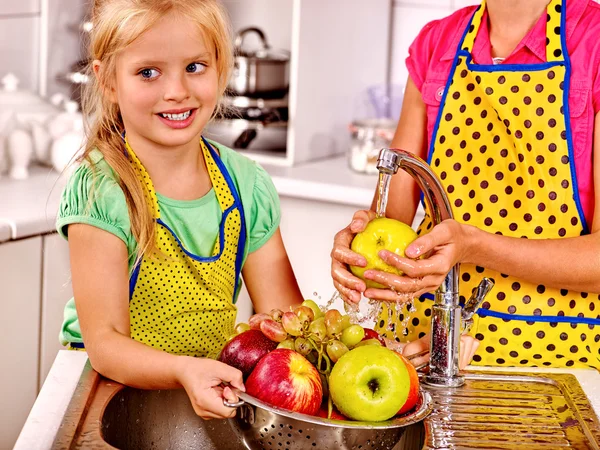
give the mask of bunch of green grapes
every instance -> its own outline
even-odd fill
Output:
[[[286,313],[276,308],[268,313],[257,313],[250,317],[248,323],[237,323],[235,330],[236,334],[252,329],[258,329],[269,339],[278,343],[277,348],[285,348],[293,350],[306,357],[319,371],[325,394],[328,398],[328,379],[334,364],[348,351],[358,346],[365,345],[380,344],[376,339],[369,339],[363,340],[365,336],[365,330],[362,326],[352,323],[349,315],[342,315],[338,310],[333,309],[323,312],[313,300],[305,300],[301,305],[291,308]],[[332,402],[328,401],[330,411]]]

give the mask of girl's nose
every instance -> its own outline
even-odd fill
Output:
[[[189,97],[189,90],[187,84],[185,75],[172,75],[168,80],[165,86],[164,99],[166,101],[181,102]]]

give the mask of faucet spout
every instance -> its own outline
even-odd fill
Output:
[[[432,385],[448,387],[457,387],[464,384],[464,378],[460,375],[459,366],[459,353],[461,326],[461,307],[459,303],[459,279],[460,267],[457,263],[448,273],[443,282],[436,290],[434,304],[432,308],[431,327],[430,362],[429,372],[423,381]],[[380,152],[377,164],[378,170],[382,173],[393,175],[401,168],[413,177],[422,191],[433,225],[437,225],[444,220],[453,218],[452,210],[446,193],[440,181],[427,163],[420,158],[405,150],[384,148]],[[478,306],[493,285],[493,281],[484,278],[485,287],[478,290],[481,294],[477,296],[478,303],[474,307]]]

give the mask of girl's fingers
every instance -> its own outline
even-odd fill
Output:
[[[229,387],[225,387],[223,390],[222,394],[223,398],[229,402],[234,403],[240,400],[233,390]]]

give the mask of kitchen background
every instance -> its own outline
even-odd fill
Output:
[[[329,254],[334,233],[346,225],[355,210],[369,207],[377,176],[366,172],[370,167],[367,152],[382,144],[391,132],[384,127],[378,133],[358,120],[374,118],[396,120],[407,73],[404,63],[411,42],[425,23],[445,16],[475,0],[225,0],[236,30],[252,25],[263,29],[272,48],[290,51],[289,92],[283,99],[252,100],[250,106],[286,113],[279,129],[261,121],[255,128],[256,134],[240,133],[247,140],[245,152],[266,166],[281,196],[283,236],[304,295],[325,302],[334,294],[329,274]],[[87,57],[80,41],[89,3],[83,0],[0,0],[0,205],[0,359],[3,368],[0,377],[0,449],[12,447],[60,347],[57,340],[64,304],[71,295],[67,244],[54,233],[54,217],[64,179],[60,172],[72,154],[72,144],[79,137],[77,103],[77,74],[77,63]],[[245,292],[239,299],[241,321],[251,313]],[[213,130],[216,139],[224,138],[228,128]],[[258,45],[255,35],[247,43]]]

